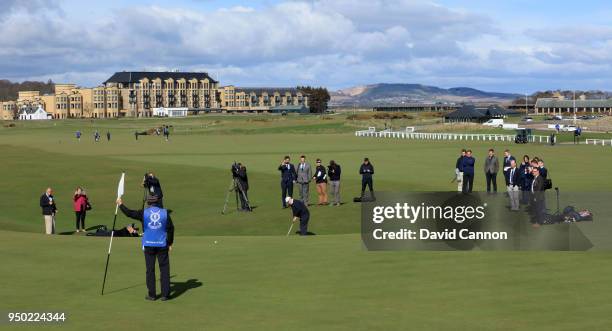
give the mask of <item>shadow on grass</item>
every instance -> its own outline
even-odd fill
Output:
[[[110,291],[107,291],[106,294],[110,294],[119,292],[134,288],[142,286],[146,286],[146,282],[143,282],[136,284],[122,288]],[[171,279],[177,276],[175,275],[171,275],[170,278]],[[156,282],[160,281],[158,280],[160,279],[156,279]]]
[[[104,225],[96,225],[85,229],[87,233],[93,230],[103,229],[107,227]],[[59,235],[73,235],[78,234],[74,231],[65,231],[67,232],[61,232],[57,234]],[[83,234],[85,234],[84,232]]]
[[[172,278],[176,278],[176,275],[171,275],[170,277],[171,281],[170,286],[170,298],[175,299],[182,295],[189,290],[200,287],[204,284],[196,279],[190,279],[184,282],[172,281]],[[145,287],[146,283],[142,282],[137,284],[114,290],[106,292],[106,295],[119,292],[127,290],[138,287]],[[159,282],[159,279],[155,280]]]
[[[190,279],[184,282],[171,282],[170,289],[170,296],[173,300],[177,298],[189,290],[197,288],[202,286],[204,284],[196,279]]]

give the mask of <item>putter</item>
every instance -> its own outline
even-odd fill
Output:
[[[291,224],[289,230],[290,231],[288,231],[286,236],[289,236],[292,230],[293,225],[294,223],[292,219]]]

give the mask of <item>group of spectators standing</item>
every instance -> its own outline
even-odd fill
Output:
[[[42,210],[46,234],[55,234],[56,231],[55,220],[58,210],[53,190],[50,186],[40,197],[40,206]],[[92,208],[85,190],[81,187],[77,187],[73,196],[73,209],[75,213],[75,232],[85,232],[85,222],[87,211],[91,210]]]
[[[314,168],[306,161],[306,157],[302,155],[297,167],[292,164],[289,156],[285,156],[278,169],[281,173],[281,193],[283,208],[287,208],[286,198],[293,196],[293,185],[297,183],[299,191],[299,198],[307,207],[310,203],[310,184],[313,180],[316,186],[318,197],[318,201],[317,205],[330,205],[328,194],[328,184],[332,199],[331,205],[340,207],[341,203],[340,183],[342,170],[340,165],[333,160],[330,160],[328,166],[324,166],[321,159],[316,159],[316,164]],[[374,168],[368,158],[364,158],[362,165],[360,166],[359,173],[362,177],[361,197],[363,198],[365,193],[366,188],[369,188],[371,199],[374,199],[373,180]]]
[[[328,186],[333,200],[332,205],[339,206],[341,202],[340,190],[341,166],[333,160],[330,160],[328,166],[324,166],[321,159],[316,159],[316,164],[314,168],[306,160],[306,156],[302,155],[297,167],[292,164],[289,156],[285,156],[278,169],[281,173],[281,192],[283,208],[287,208],[286,198],[293,196],[293,185],[297,183],[299,191],[299,198],[307,207],[310,203],[310,183],[314,180],[318,196],[318,201],[317,205],[329,205]]]
[[[524,155],[520,164],[507,148],[501,163],[506,189],[510,202],[510,210],[519,212],[521,204],[526,205],[533,216],[532,223],[537,225],[542,224],[546,209],[544,193],[552,184],[548,179],[548,170],[545,166],[543,159],[539,157],[530,158],[528,155]],[[458,191],[464,193],[471,193],[473,189],[474,171],[476,161],[471,150],[462,149],[461,154],[457,160],[455,169]],[[493,149],[489,149],[485,159],[483,169],[485,176],[487,194],[497,194],[497,175],[500,169],[500,163]]]

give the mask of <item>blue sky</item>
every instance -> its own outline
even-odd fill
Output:
[[[523,93],[547,89],[612,89],[612,5],[605,1],[587,0],[576,2],[545,1],[373,0],[272,0],[250,1],[224,0],[125,1],[29,0],[1,0],[0,8],[0,78],[15,80],[53,80],[59,82],[74,82],[84,86],[97,86],[117,70],[169,70],[173,69],[207,71],[223,83],[246,86],[272,86],[321,85],[334,89],[381,82],[396,83],[419,83],[444,87],[468,86],[485,90]]]

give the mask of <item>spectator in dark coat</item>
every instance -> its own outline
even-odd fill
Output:
[[[40,198],[40,206],[42,210],[42,215],[44,216],[45,228],[45,234],[55,234],[55,216],[58,210],[57,210],[52,188],[48,187],[46,191]]]
[[[375,199],[373,187],[373,180],[374,168],[372,164],[370,163],[369,158],[366,157],[360,167],[359,173],[362,175],[362,180],[361,197],[363,200],[364,196],[366,187],[368,187],[371,195],[371,199]]]
[[[516,160],[510,153],[510,150],[508,149],[507,148],[504,152],[503,164],[503,168],[504,178],[507,179],[507,173],[511,166],[511,161],[513,160],[517,161]],[[508,186],[508,182],[506,182],[505,185]]]
[[[463,182],[462,193],[471,193],[473,189],[474,171],[475,163],[475,159],[472,155],[472,151],[468,149],[466,152],[466,156],[463,158],[461,167],[463,174]]]
[[[341,166],[333,160],[331,160],[328,167],[328,174],[330,186],[330,189],[333,195],[333,205],[340,206],[341,203],[340,190]]]
[[[317,159],[316,162],[315,175],[314,173],[313,179],[315,180],[318,196],[318,205],[328,205],[327,190],[327,182],[328,180],[326,170],[322,163],[321,159]]]
[[[533,179],[531,186],[532,200],[531,212],[532,216],[531,221],[534,227],[539,227],[539,225],[543,224],[546,213],[545,194],[544,183],[544,179],[541,175],[538,167],[535,167],[532,169]]]
[[[285,156],[278,169],[281,173],[281,190],[282,202],[283,208],[287,208],[286,201],[286,197],[293,195],[293,186],[297,179],[297,174],[296,169],[293,164],[290,163],[290,156]]]
[[[239,197],[241,204],[241,210],[246,211],[251,211],[250,204],[249,206],[248,199],[249,182],[248,180],[247,169],[243,164],[239,163],[236,175],[238,180],[239,190]]]
[[[521,193],[522,191],[521,200],[521,204],[529,204],[529,201],[532,177],[530,160],[528,155],[523,155],[523,161],[520,165],[519,170]]]

